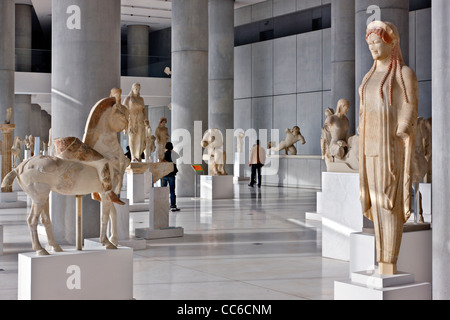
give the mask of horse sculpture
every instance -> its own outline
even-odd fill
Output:
[[[20,147],[23,142],[20,137],[15,137],[12,148],[11,149],[11,154],[13,157],[13,167],[17,167],[22,161],[21,154],[21,147]]]
[[[101,202],[101,215],[100,242],[108,249],[114,249],[118,247],[108,239],[106,234],[108,222],[111,218],[111,238],[117,238],[116,219],[112,196],[105,189],[105,180],[110,181],[111,188],[115,191],[120,190],[122,178],[127,162],[121,157],[114,157],[120,147],[116,134],[126,128],[128,121],[128,111],[114,96],[100,101],[92,109],[85,130],[84,142],[72,137],[53,140],[56,147],[61,141],[69,145],[65,150],[57,150],[54,156],[38,155],[24,161],[3,179],[1,187],[11,186],[15,178],[24,192],[31,198],[32,203],[27,222],[30,230],[33,250],[39,255],[48,255],[49,253],[41,246],[37,232],[37,225],[40,217],[46,231],[49,246],[56,252],[63,251],[54,238],[49,213],[49,196],[51,191],[64,195],[78,196],[97,193]],[[106,171],[108,179],[102,178]],[[122,157],[124,156],[120,148]]]

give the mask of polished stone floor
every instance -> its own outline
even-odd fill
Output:
[[[197,200],[189,198],[178,198],[178,206],[183,210],[170,214],[171,225],[184,227],[184,237],[158,240],[147,240],[145,249],[134,251],[134,298],[138,300],[333,300],[333,281],[349,278],[349,263],[321,257],[321,223],[314,220],[305,220],[305,212],[316,211],[316,191],[290,188],[265,187],[258,189],[249,188],[245,183],[235,184],[235,198],[228,200]],[[0,209],[0,225],[4,226],[4,251],[0,259],[0,300],[17,300],[17,253],[32,251],[26,220],[26,209]],[[148,212],[130,212],[132,228],[146,227]]]

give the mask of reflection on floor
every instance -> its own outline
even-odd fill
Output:
[[[321,257],[321,222],[305,220],[305,212],[316,210],[316,191],[290,188],[267,187],[253,189],[244,184],[235,185],[235,200],[194,200],[190,198],[178,198],[178,205],[182,210],[176,213],[170,213],[171,226],[183,226],[185,234],[182,238],[177,238],[147,241],[147,249],[134,251],[134,298],[138,300],[219,300],[332,300],[334,280],[347,279],[349,274],[349,263]],[[17,253],[31,251],[31,243],[27,225],[25,209],[1,209],[0,214],[0,225],[4,225],[4,255],[0,257],[0,300],[17,299]],[[130,219],[135,227],[146,227],[148,212],[130,212]],[[19,200],[25,198],[24,194],[19,193]]]

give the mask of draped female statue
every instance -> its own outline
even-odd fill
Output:
[[[404,64],[400,47],[400,39],[397,29],[394,24],[387,22],[375,21],[367,26],[366,39],[375,64],[364,78],[359,90],[361,99],[359,129],[360,134],[359,163],[361,201],[363,214],[374,222],[378,268],[379,274],[396,274],[398,254],[400,249],[404,223],[408,220],[411,214],[411,190],[412,186],[411,165],[414,149],[418,108],[418,82],[414,71]]]
[[[144,151],[145,147],[145,125],[144,121],[146,117],[145,114],[145,106],[144,99],[140,95],[140,83],[133,83],[131,91],[125,99],[123,104],[128,108],[129,114],[128,134],[129,138],[129,145],[131,153],[131,160],[134,162],[141,162],[141,156]]]

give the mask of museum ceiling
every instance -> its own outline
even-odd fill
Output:
[[[122,28],[126,28],[127,25],[134,24],[142,24],[149,25],[152,31],[163,29],[171,26],[171,16],[172,0],[121,0],[122,6],[122,15],[121,19],[122,23]],[[32,4],[34,8],[44,33],[50,32],[51,28],[52,10],[52,0],[16,0],[16,3]],[[235,8],[255,4],[266,0],[235,0]]]

